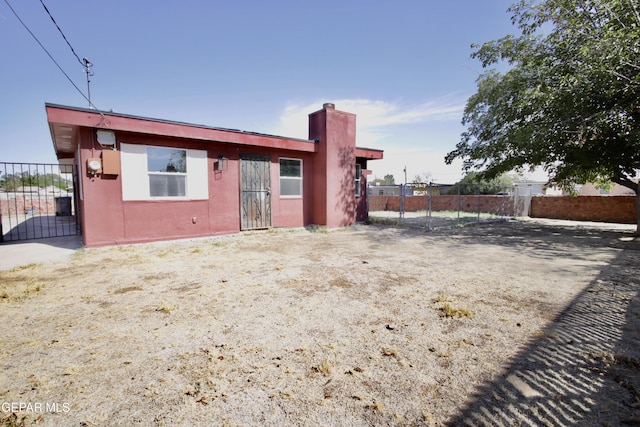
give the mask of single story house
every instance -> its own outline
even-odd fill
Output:
[[[395,196],[400,195],[400,191],[401,189],[400,185],[370,185],[368,188],[369,195],[382,196]]]
[[[598,195],[609,196],[635,196],[635,192],[628,188],[615,183],[612,183],[609,188],[600,188],[597,184],[591,183],[587,183],[582,185],[575,185],[575,190],[579,195],[588,196],[594,196]]]
[[[522,181],[518,182],[513,182],[513,191],[515,195],[520,196],[536,196],[545,194],[545,190],[547,183],[544,181]]]
[[[356,147],[356,115],[336,110],[334,104],[325,104],[322,109],[309,115],[309,139],[299,139],[156,119],[46,103],[45,107],[56,155],[60,163],[75,165],[74,192],[75,211],[85,246],[93,247],[226,234],[255,229],[301,227],[314,224],[331,228],[347,226],[366,219],[367,161],[383,158],[382,150]]]

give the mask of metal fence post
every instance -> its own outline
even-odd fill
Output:
[[[431,180],[429,183],[429,193],[428,214],[428,230],[432,230],[432,207],[433,187]]]
[[[460,225],[460,221],[461,203],[461,186],[459,183],[457,186],[458,198],[457,222],[458,227]]]
[[[399,189],[400,187],[399,204],[399,215],[401,219],[404,218],[404,188],[403,184],[400,184]]]
[[[480,221],[480,187],[478,184],[477,193],[477,222],[479,225]]]

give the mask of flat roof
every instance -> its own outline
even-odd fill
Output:
[[[104,116],[125,118],[148,121],[162,123],[178,125],[198,128],[216,130],[228,132],[266,136],[274,138],[279,138],[304,142],[314,142],[316,141],[299,138],[293,138],[282,136],[236,129],[219,127],[165,119],[154,118],[143,116],[119,113],[111,110],[109,111],[99,110],[91,108],[75,107],[52,103],[45,103],[45,107],[50,107],[89,113],[97,113]]]
[[[168,120],[79,107],[68,106],[51,103],[45,103],[45,107],[55,150],[58,159],[73,158],[77,147],[78,135],[78,129],[82,127],[139,133],[179,138],[271,148],[307,152],[316,152],[316,141],[255,132]],[[356,156],[369,159],[381,159],[384,151],[372,149],[356,147]]]

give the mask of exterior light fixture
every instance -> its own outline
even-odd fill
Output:
[[[225,171],[227,168],[228,158],[225,157],[221,155],[218,157],[216,168],[217,171]]]
[[[104,146],[108,146],[115,147],[116,140],[114,131],[104,130],[98,130],[96,131],[97,135],[97,139],[99,144],[104,147]]]

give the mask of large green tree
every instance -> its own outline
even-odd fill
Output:
[[[506,173],[492,178],[491,179],[483,178],[476,172],[471,171],[467,174],[459,181],[447,191],[447,194],[476,195],[474,194],[489,195],[494,195],[501,192],[507,192],[512,190],[513,181]]]
[[[479,59],[486,71],[477,79],[477,92],[468,100],[462,122],[467,128],[455,150],[447,154],[445,161],[450,164],[455,158],[463,158],[463,169],[479,171],[484,178],[491,178],[512,170],[531,169],[540,165],[548,172],[551,182],[567,186],[576,183],[612,181],[635,191],[638,210],[638,231],[640,231],[640,187],[635,179],[640,169],[640,6],[636,0],[522,0],[508,9],[520,34],[508,36],[476,46],[472,57]],[[496,67],[507,71],[496,71]]]

